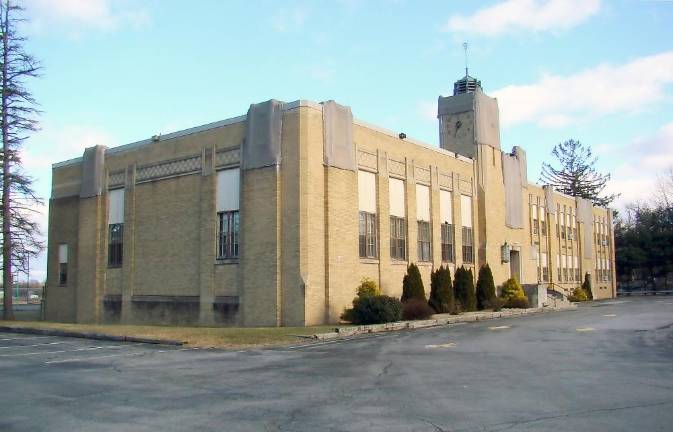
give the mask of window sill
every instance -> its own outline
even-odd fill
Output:
[[[121,269],[122,267],[122,265],[109,265],[108,264],[107,269]]]
[[[239,258],[219,258],[215,260],[215,265],[226,265],[239,264]]]
[[[422,266],[432,266],[433,264],[433,262],[431,261],[419,261],[415,264]]]
[[[407,260],[395,259],[391,259],[391,265],[402,265],[406,266],[408,265],[408,261]]]
[[[363,264],[379,264],[379,262],[380,262],[378,258],[368,258],[360,257],[359,261]]]

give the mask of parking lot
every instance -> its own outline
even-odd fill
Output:
[[[637,298],[582,305],[577,311],[548,314],[370,336],[353,340],[313,344],[299,341],[295,346],[239,351],[215,350],[6,333],[0,333],[1,431],[148,431],[152,430],[257,431],[500,431],[504,430],[527,431],[670,431],[673,418],[673,298]]]

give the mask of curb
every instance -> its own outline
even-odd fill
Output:
[[[69,337],[97,340],[121,342],[129,342],[178,346],[185,345],[182,341],[162,339],[145,338],[129,336],[121,336],[90,332],[82,332],[63,330],[33,328],[25,327],[0,326],[0,331],[10,333],[29,334],[50,336]]]
[[[403,321],[381,324],[376,324],[348,327],[340,328],[336,328],[334,332],[317,334],[312,335],[311,338],[317,340],[330,340],[350,337],[362,334],[376,333],[443,326],[460,323],[480,321],[504,318],[517,317],[551,312],[577,310],[577,305],[571,305],[573,306],[549,308],[510,309],[497,312],[470,312],[459,315],[455,315],[434,319],[414,321]]]

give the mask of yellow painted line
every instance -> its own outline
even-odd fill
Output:
[[[452,348],[456,346],[456,344],[451,342],[450,343],[431,345],[426,345],[425,347],[426,349],[445,348]]]
[[[585,327],[587,328],[577,328],[576,331],[579,332],[590,332],[595,330],[596,329],[589,327]]]
[[[489,330],[495,330],[508,329],[512,327],[505,325],[501,325],[503,326],[496,326],[488,327]]]
[[[618,315],[614,314],[607,314],[603,315],[603,317],[615,317]]]

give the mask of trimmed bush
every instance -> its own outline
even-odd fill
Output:
[[[486,264],[480,268],[476,289],[477,309],[480,310],[487,308],[486,303],[496,297],[495,286],[491,269],[488,264]]]
[[[364,279],[363,277],[357,290],[357,298],[360,299],[366,297],[381,295],[381,292],[377,284],[373,279],[365,277]]]
[[[454,276],[455,282],[454,286],[456,303],[460,303],[460,309],[464,312],[476,310],[476,301],[475,290],[472,271],[468,270],[461,266],[456,272]]]
[[[501,296],[505,301],[504,307],[509,308],[528,308],[528,300],[523,289],[516,278],[513,277],[507,280],[503,285],[501,289]]]
[[[580,287],[575,287],[577,288],[574,288],[570,296],[568,296],[568,300],[572,302],[583,302],[588,300],[588,298],[584,289]]]
[[[397,321],[401,320],[402,314],[402,304],[398,299],[384,295],[376,295],[362,298],[354,305],[353,312],[353,324],[377,324]]]
[[[435,313],[434,309],[428,305],[428,303],[422,300],[418,299],[410,299],[402,304],[402,316],[404,320],[420,320],[427,319]]]
[[[407,269],[407,273],[403,279],[403,287],[401,301],[404,302],[413,299],[417,299],[426,301],[426,298],[423,283],[418,267],[412,262]]]
[[[450,271],[448,267],[441,266],[431,274],[431,289],[430,298],[428,302],[429,306],[437,313],[449,313],[453,311],[454,307],[454,297]]]
[[[525,309],[529,307],[528,299],[524,296],[525,297],[513,297],[508,299],[505,304],[504,307],[509,308],[514,308]]]
[[[589,274],[585,273],[584,281],[582,285],[582,288],[585,292],[586,296],[588,300],[593,300],[592,290],[591,283],[591,278]]]
[[[345,321],[351,322],[355,322],[354,310],[358,302],[364,298],[381,295],[380,289],[377,284],[373,279],[365,277],[366,278],[362,278],[361,282],[357,289],[357,294],[352,303],[354,308],[345,309],[340,318]]]
[[[504,299],[498,297],[494,297],[484,302],[485,309],[490,309],[496,312],[501,310],[504,306],[506,302]]]

